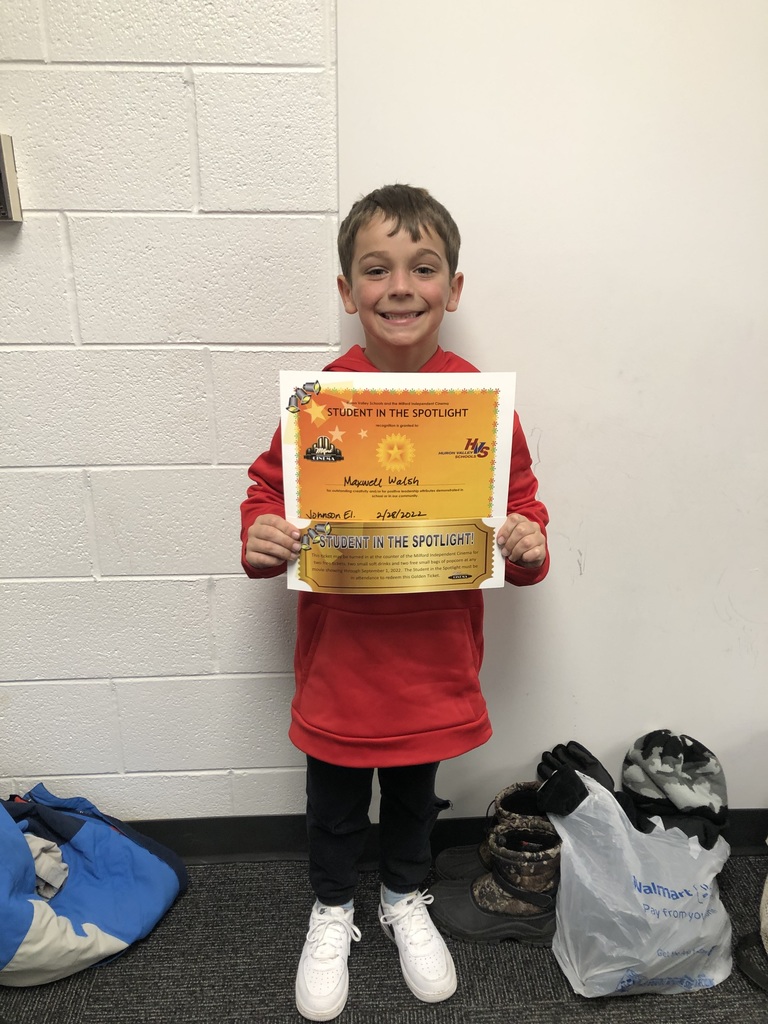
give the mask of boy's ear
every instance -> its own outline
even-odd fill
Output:
[[[446,305],[446,311],[452,312],[457,309],[462,291],[464,282],[464,274],[458,271],[454,276],[451,282],[449,299]]]
[[[340,296],[346,312],[352,314],[357,313],[357,307],[353,299],[351,286],[343,275],[339,275],[337,279],[337,284]]]

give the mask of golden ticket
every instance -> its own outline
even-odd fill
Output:
[[[496,554],[495,529],[505,521],[514,410],[515,374],[384,374],[282,371],[280,375],[281,414],[286,517],[302,529],[302,551],[298,562],[289,566],[288,584],[290,588],[332,593],[387,593],[502,586],[504,563]]]

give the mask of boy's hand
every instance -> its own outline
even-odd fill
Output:
[[[245,556],[248,563],[255,568],[260,569],[272,568],[286,561],[295,561],[301,549],[299,531],[284,519],[272,514],[266,514],[258,517],[248,529]]]
[[[547,551],[545,538],[538,524],[517,513],[512,513],[497,533],[497,542],[504,557],[515,564],[525,567],[536,568],[544,563]]]

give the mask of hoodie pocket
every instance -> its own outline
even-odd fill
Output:
[[[487,712],[479,686],[480,649],[468,608],[442,608],[372,615],[326,606],[309,622],[297,663],[297,695],[295,708],[303,718],[316,727],[341,735],[384,736],[450,728],[477,720]]]

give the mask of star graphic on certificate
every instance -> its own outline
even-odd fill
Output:
[[[341,442],[346,431],[342,431],[337,426],[333,431],[329,432],[329,437],[337,444]]]
[[[305,411],[310,415],[313,425],[317,425],[319,423],[323,423],[326,418],[327,420],[327,414],[324,407],[312,399],[309,404],[305,407]]]
[[[368,436],[368,431],[364,429],[361,428],[359,432],[358,433],[361,439],[366,439]]]
[[[413,461],[415,455],[414,444],[403,434],[392,434],[386,436],[377,446],[377,461],[384,467],[407,465]]]

